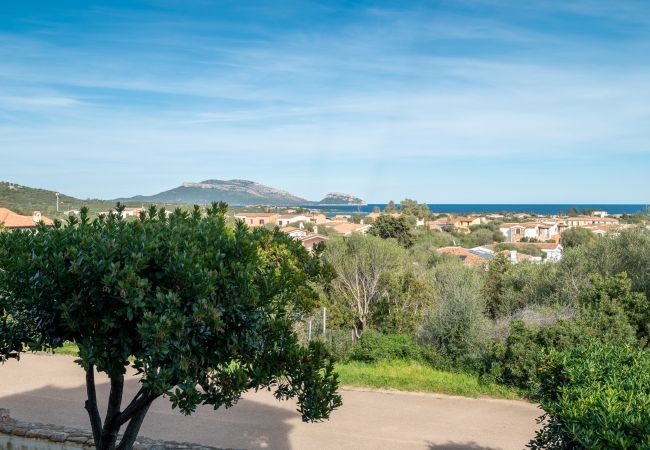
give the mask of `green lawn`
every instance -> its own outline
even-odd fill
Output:
[[[78,354],[78,348],[76,344],[71,342],[65,342],[62,347],[55,349],[54,353],[75,356],[79,355]]]
[[[523,398],[517,391],[501,385],[480,383],[477,377],[466,374],[441,371],[417,362],[396,360],[398,361],[385,361],[373,364],[356,362],[337,364],[336,369],[342,385],[406,391],[437,393],[470,397],[489,397],[511,399]],[[56,349],[54,353],[75,356],[79,353],[75,343],[66,342],[61,348]]]
[[[417,362],[405,361],[385,361],[373,364],[354,362],[339,364],[336,367],[342,385],[409,391],[438,393],[470,397],[490,397],[512,399],[522,398],[516,391],[501,385],[480,383],[477,377],[467,374],[447,372],[434,369],[429,366]]]

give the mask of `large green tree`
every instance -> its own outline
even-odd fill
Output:
[[[406,219],[403,217],[396,218],[389,215],[381,215],[373,223],[368,233],[372,235],[387,239],[391,238],[396,239],[399,244],[407,248],[413,245],[414,239],[410,226]]]
[[[394,241],[381,239],[377,237],[352,234],[351,236],[329,241],[323,257],[333,271],[335,275],[326,288],[332,301],[332,305],[342,318],[341,322],[352,325],[358,338],[384,303],[389,289],[385,281],[390,274],[396,272],[401,268],[406,252]]]
[[[341,403],[332,361],[320,343],[302,346],[292,329],[295,318],[313,306],[315,295],[308,284],[320,274],[320,260],[309,255],[300,244],[279,231],[261,228],[251,231],[243,224],[228,225],[225,220],[226,204],[215,204],[203,215],[197,206],[191,214],[177,211],[169,217],[154,208],[137,220],[124,220],[119,213],[90,221],[85,210],[78,221],[71,217],[67,223],[31,231],[0,234],[0,350],[3,358],[16,356],[26,348],[31,350],[54,349],[71,340],[79,346],[79,363],[86,372],[87,398],[86,405],[97,449],[131,449],[150,404],[165,394],[182,413],[191,414],[199,404],[230,407],[249,389],[272,388],[279,399],[296,397],[303,421],[323,420]],[[94,378],[95,369],[108,375],[111,386],[106,414],[100,417]],[[127,404],[123,404],[124,378],[129,365],[140,375],[140,390]],[[124,428],[122,439],[117,443],[119,431]]]

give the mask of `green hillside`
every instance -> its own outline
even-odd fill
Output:
[[[56,206],[56,195],[55,191],[28,187],[12,183],[4,182],[0,182],[0,207],[4,207],[23,215],[30,215],[36,210],[40,211],[46,216],[52,218],[65,218],[64,212],[74,209],[78,209],[85,205],[89,208],[91,213],[96,213],[101,211],[105,211],[115,206],[114,201],[109,201],[94,199],[89,199],[83,200],[62,194],[59,195],[59,212],[57,215]]]

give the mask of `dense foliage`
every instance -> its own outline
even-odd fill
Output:
[[[391,238],[396,240],[401,245],[408,248],[413,245],[413,236],[411,231],[411,227],[406,218],[403,216],[397,218],[389,215],[380,215],[372,225],[368,233],[371,235],[387,239]]]
[[[579,354],[586,346],[595,345],[612,349],[627,348],[639,353],[647,351],[650,328],[650,231],[642,227],[598,237],[568,246],[560,262],[524,262],[514,265],[507,256],[499,255],[492,259],[486,270],[464,266],[456,256],[436,253],[438,247],[457,244],[459,237],[451,233],[413,230],[414,242],[410,248],[401,247],[394,238],[383,240],[373,236],[355,236],[330,240],[323,257],[333,269],[333,280],[324,289],[325,300],[330,312],[333,326],[348,332],[330,334],[328,342],[341,359],[376,364],[383,359],[404,358],[439,369],[470,373],[487,384],[507,385],[532,397],[549,382],[539,377],[550,353]],[[348,300],[373,285],[373,297],[364,326],[355,330],[356,342],[350,342],[350,330],[354,325],[357,304]],[[611,416],[612,424],[607,428],[607,418],[603,419],[599,434],[614,436],[628,432],[618,430],[619,416]],[[615,383],[608,387],[613,398],[624,398],[632,393],[619,391],[621,385]],[[578,446],[557,447],[539,440],[536,448],[582,448]],[[626,448],[623,444],[613,445],[611,440],[599,448]],[[627,448],[641,448],[640,441],[631,440]],[[366,273],[372,273],[376,284],[368,283]]]
[[[262,228],[251,231],[242,223],[230,226],[225,221],[226,204],[214,204],[204,216],[197,207],[191,215],[178,211],[170,216],[154,208],[137,220],[125,220],[118,213],[90,221],[85,210],[79,220],[27,232],[0,233],[0,348],[3,357],[17,356],[26,347],[32,350],[59,348],[67,340],[79,345],[79,364],[86,370],[88,398],[86,403],[97,448],[114,448],[120,427],[127,427],[118,448],[130,448],[152,400],[165,394],[176,408],[189,415],[200,404],[229,407],[248,389],[273,388],[278,398],[296,398],[304,421],[324,420],[340,403],[332,361],[320,342],[302,346],[292,328],[296,318],[314,306],[317,297],[310,286],[320,275],[320,261],[306,252],[299,243],[283,233]],[[94,368],[110,376],[111,391],[103,423],[99,415],[94,382]],[[140,374],[141,389],[126,407],[121,404],[125,372],[130,365]]]
[[[560,352],[552,351],[540,366],[538,376],[540,384],[536,394],[545,413],[546,423],[529,446],[534,449],[650,449],[650,359],[650,351],[619,345],[593,344]]]

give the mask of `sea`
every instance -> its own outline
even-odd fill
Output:
[[[483,213],[525,213],[541,215],[560,215],[565,214],[573,208],[580,210],[592,210],[605,211],[611,214],[635,214],[640,213],[649,214],[650,206],[640,204],[427,204],[430,211],[436,213],[453,213],[460,214]],[[365,205],[305,205],[304,208],[322,210],[330,215],[339,214],[368,214],[376,207],[383,211],[387,204],[367,204]]]

